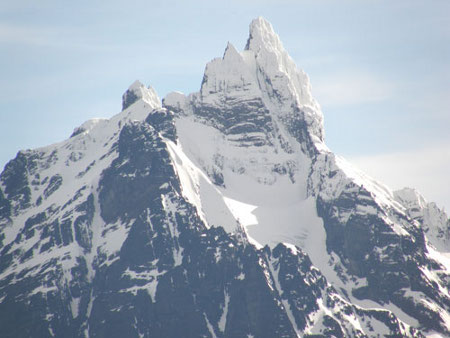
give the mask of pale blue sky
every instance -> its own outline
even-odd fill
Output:
[[[269,20],[298,66],[306,71],[312,80],[313,92],[324,110],[327,143],[331,149],[349,159],[395,188],[407,185],[418,187],[429,200],[434,200],[450,209],[450,180],[446,172],[450,170],[450,1],[320,1],[258,1],[254,0],[224,1],[8,1],[3,0],[0,9],[0,162],[1,167],[21,149],[42,146],[67,138],[75,127],[92,117],[109,117],[120,111],[122,94],[136,78],[153,86],[161,97],[173,90],[189,93],[199,89],[205,64],[214,57],[221,56],[228,40],[241,50],[246,42],[250,20],[260,15]],[[427,154],[426,167],[413,175],[414,170],[404,172],[406,158],[413,159],[410,166],[424,166],[423,154]]]

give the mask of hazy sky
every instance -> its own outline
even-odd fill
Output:
[[[417,187],[427,199],[450,209],[450,1],[401,1],[297,1],[293,0],[263,1],[249,0],[231,1],[49,1],[1,1],[0,10],[0,161],[1,167],[21,149],[42,146],[67,138],[75,127],[92,117],[110,117],[120,111],[122,94],[136,78],[153,86],[161,97],[174,90],[190,93],[199,89],[205,65],[211,59],[222,55],[228,40],[242,50],[248,35],[248,25],[253,18],[261,15],[270,21],[297,65],[309,74],[315,96],[323,108],[327,143],[330,148],[393,188],[408,186]]]

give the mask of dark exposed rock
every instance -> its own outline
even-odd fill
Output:
[[[4,170],[0,176],[0,180],[5,187],[4,191],[9,201],[13,202],[14,206],[12,211],[15,213],[20,209],[24,209],[30,206],[31,194],[31,190],[29,186],[28,173],[34,166],[33,161],[34,156],[24,152],[19,152],[16,157],[16,158],[7,163]]]
[[[137,95],[132,90],[128,90],[123,94],[122,101],[122,110],[125,110],[139,99]]]
[[[59,174],[55,174],[57,175],[52,176],[49,181],[48,186],[45,188],[44,193],[45,198],[47,198],[57,190],[59,189],[59,188],[62,184],[62,178]]]
[[[222,132],[226,135],[236,135],[241,137],[235,140],[243,146],[260,146],[270,144],[270,135],[273,129],[272,119],[270,114],[260,100],[249,100],[249,101],[233,103],[225,102],[223,110],[216,107],[212,107],[205,105],[199,105],[194,108],[194,114],[205,119],[208,123]]]
[[[0,190],[0,219],[6,219],[10,217],[11,215],[11,204],[9,200],[5,197],[1,189]]]
[[[171,183],[175,180],[175,176],[166,147],[154,128],[146,124],[134,123],[124,126],[120,134],[118,147],[119,157],[113,161],[112,165],[102,173],[100,184],[101,188],[99,197],[100,201],[102,218],[107,222],[115,222],[119,217],[126,218],[136,218],[154,199],[159,198],[161,185],[166,182]]]
[[[149,114],[147,118],[146,117],[146,122],[152,126],[156,131],[161,133],[165,137],[169,139],[174,142],[176,142],[177,135],[176,130],[174,123],[174,114],[172,111],[165,109],[158,109]]]
[[[350,193],[344,192],[335,200],[326,202],[319,197],[317,201],[318,215],[323,218],[327,237],[326,242],[328,251],[337,253],[345,267],[350,274],[367,279],[367,286],[360,287],[352,290],[352,294],[359,299],[370,299],[382,304],[392,302],[412,317],[419,318],[420,322],[429,329],[446,332],[444,324],[438,313],[430,308],[416,303],[404,296],[403,288],[422,292],[436,302],[445,308],[449,307],[448,300],[442,299],[439,292],[434,288],[426,287],[421,267],[426,264],[424,256],[425,244],[423,230],[412,225],[408,230],[408,235],[400,235],[377,214],[363,214],[354,212],[359,204],[367,206],[370,201],[366,197],[368,192],[363,189],[356,191],[351,189]],[[345,223],[340,220],[338,215],[346,212],[351,214]],[[375,204],[371,204],[374,209],[379,207]]]

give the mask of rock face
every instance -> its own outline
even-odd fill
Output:
[[[268,22],[259,17],[250,24],[250,34],[245,50],[240,53],[229,43],[222,58],[213,59],[206,67],[200,91],[188,96],[172,92],[161,103],[154,90],[135,81],[123,96],[123,111],[109,120],[91,120],[76,128],[69,140],[47,147],[19,152],[0,175],[0,337],[219,337],[376,336],[419,337],[429,333],[450,334],[449,260],[449,223],[447,215],[412,189],[394,192],[351,167],[346,161],[330,152],[324,143],[323,114],[311,94],[308,76],[297,68]]]

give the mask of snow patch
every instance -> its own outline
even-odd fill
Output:
[[[225,331],[227,315],[228,313],[228,308],[230,297],[226,291],[224,294],[224,304],[223,311],[218,324],[220,331],[223,332]]]
[[[70,303],[72,315],[73,318],[77,318],[79,313],[79,307],[81,298],[79,297],[75,298],[72,298]]]

